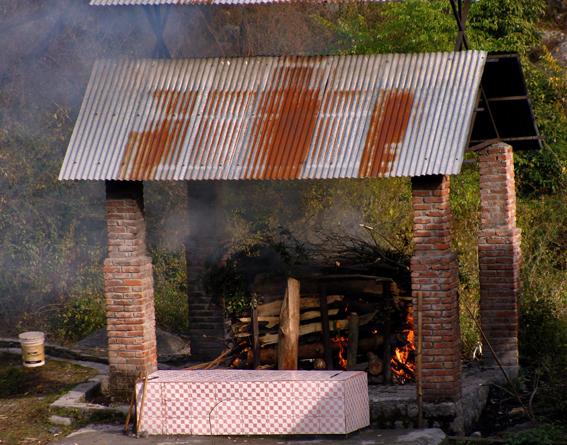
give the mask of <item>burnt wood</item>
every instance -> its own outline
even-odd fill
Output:
[[[324,346],[324,357],[326,364],[327,370],[333,370],[333,359],[332,361],[333,354],[331,348],[330,334],[329,321],[327,301],[327,297],[325,284],[321,283],[319,288],[320,302],[320,309],[321,315],[323,336]]]

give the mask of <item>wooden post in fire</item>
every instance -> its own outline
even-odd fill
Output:
[[[384,348],[383,352],[384,370],[384,385],[392,385],[391,346],[391,284],[385,281],[384,285],[384,289],[383,293],[385,302],[385,311],[384,334]]]
[[[351,312],[349,320],[349,330],[347,352],[347,371],[354,371],[357,363],[358,346],[359,338],[359,318],[357,312]]]
[[[253,359],[253,369],[257,369],[261,364],[260,352],[259,335],[259,325],[258,318],[257,301],[256,297],[253,297],[251,314],[253,331],[252,345]]]
[[[278,370],[296,370],[298,366],[299,327],[300,323],[300,282],[292,278],[288,278],[286,291],[282,305],[280,316],[280,325],[278,335],[277,362]]]
[[[326,370],[333,370],[333,356],[331,347],[329,319],[327,301],[326,287],[322,282],[319,287],[320,310],[321,314],[322,328],[323,333],[324,353],[324,357],[326,364]]]

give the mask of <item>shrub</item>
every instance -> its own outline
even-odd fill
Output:
[[[48,317],[48,330],[50,334],[58,340],[69,341],[74,343],[83,339],[100,329],[106,326],[106,316],[105,297],[103,292],[83,292],[76,296],[69,297],[57,310],[52,312]]]
[[[506,440],[506,445],[551,445],[558,440],[564,440],[565,438],[562,432],[562,429],[551,425],[542,425],[540,427],[526,430],[510,435]]]
[[[189,327],[187,292],[187,284],[186,265],[184,252],[180,250],[176,252],[168,252],[162,249],[154,248],[149,250],[153,259],[154,281],[155,309],[156,323],[159,327],[169,332],[179,334],[187,334]]]
[[[521,359],[528,364],[534,365],[545,364],[565,364],[567,353],[567,320],[559,314],[557,306],[551,299],[540,296],[527,295],[521,308],[521,322],[519,332],[519,351]]]

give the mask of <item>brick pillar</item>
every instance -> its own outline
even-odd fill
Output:
[[[189,225],[189,234],[186,245],[186,256],[188,287],[189,324],[191,347],[191,354],[193,359],[207,361],[218,357],[225,348],[221,343],[204,337],[205,334],[213,337],[226,338],[228,331],[228,322],[222,314],[222,308],[211,304],[209,296],[205,294],[201,281],[200,276],[204,271],[203,263],[216,249],[221,247],[226,240],[224,233],[226,225],[222,203],[222,181],[188,181],[187,185],[188,197]]]
[[[450,250],[451,216],[449,198],[449,176],[436,175],[412,178],[413,211],[415,246],[415,253],[411,260],[413,307],[417,310],[418,292],[422,292],[423,304],[423,349],[422,360],[423,400],[432,402],[455,401],[460,399],[462,390],[461,369],[460,334],[458,295],[458,266],[457,255]],[[417,321],[415,327],[417,335]]]
[[[512,147],[506,144],[499,143],[479,152],[480,193],[481,209],[481,225],[478,236],[481,323],[482,328],[502,365],[514,366],[518,364],[518,346],[517,341],[518,319],[517,303],[521,295],[521,230],[516,227],[516,207],[514,173]],[[496,362],[486,344],[483,351],[485,365],[494,366]]]
[[[108,348],[110,371],[110,390],[117,400],[126,401],[130,399],[134,383],[140,371],[152,372],[157,370],[157,362],[152,262],[150,257],[146,255],[144,210],[143,203],[143,182],[106,181],[107,199],[107,213],[109,256],[104,262],[104,270],[107,316]]]

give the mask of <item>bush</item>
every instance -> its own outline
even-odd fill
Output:
[[[169,332],[177,334],[187,334],[189,328],[187,290],[187,284],[186,265],[184,251],[179,251],[171,253],[159,248],[154,248],[149,251],[153,259],[154,281],[155,309],[156,325]]]
[[[565,439],[562,429],[551,425],[542,425],[541,427],[526,430],[515,434],[509,435],[506,439],[506,445],[552,445],[556,441],[561,441]]]
[[[106,315],[105,298],[104,293],[100,292],[94,293],[84,292],[76,296],[71,297],[59,308],[48,317],[48,330],[50,334],[58,340],[69,341],[74,343],[83,339],[100,329],[106,326]]]
[[[523,276],[524,298],[521,308],[519,339],[520,356],[525,363],[536,365],[547,362],[556,363],[563,361],[567,351],[567,192],[551,196],[519,200],[517,209],[518,223],[522,230]]]
[[[521,306],[521,320],[519,332],[519,351],[521,360],[529,365],[554,364],[562,366],[566,364],[567,350],[567,319],[559,313],[557,306],[551,299],[540,296],[528,295]]]

